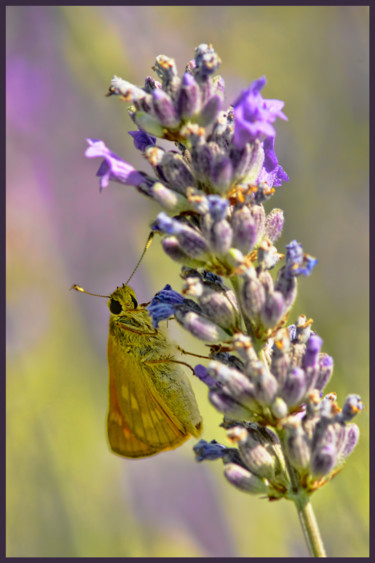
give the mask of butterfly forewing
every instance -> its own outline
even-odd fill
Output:
[[[158,395],[147,374],[147,367],[140,362],[135,354],[121,354],[116,348],[122,343],[110,336],[108,343],[108,358],[110,383],[108,425],[108,435],[111,447],[116,452],[129,457],[136,457],[145,456],[175,447],[185,441],[189,435],[180,423]]]

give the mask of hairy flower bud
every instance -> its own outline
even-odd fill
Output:
[[[254,274],[253,270],[248,270],[243,276],[243,282],[241,296],[244,311],[246,315],[254,324],[258,323],[260,314],[265,303],[266,294],[262,284]]]
[[[175,312],[175,317],[178,322],[193,335],[202,341],[214,343],[227,340],[229,336],[226,332],[217,325],[205,317],[183,307],[180,307]]]
[[[280,209],[273,209],[267,216],[265,222],[265,231],[267,236],[271,242],[275,242],[279,238],[281,234],[284,222],[284,212]]]
[[[234,463],[230,463],[225,465],[224,474],[227,480],[233,485],[240,490],[247,493],[254,494],[266,494],[269,490],[268,486],[265,481],[253,474],[243,467]]]
[[[293,467],[299,471],[305,471],[309,466],[311,454],[309,440],[302,428],[298,419],[290,417],[285,427],[286,435],[286,448],[289,460]]]
[[[178,115],[171,98],[166,92],[161,89],[155,89],[152,93],[152,99],[153,109],[156,116],[160,123],[165,127],[170,128],[174,128],[178,125],[179,121]]]
[[[256,408],[254,385],[249,380],[247,376],[238,370],[216,361],[211,361],[208,367],[208,374],[219,383],[225,386],[227,391],[235,401],[249,408]]]
[[[187,187],[194,185],[195,179],[184,159],[180,154],[170,152],[166,152],[163,156],[160,164],[164,178],[165,177],[171,188],[185,195]]]
[[[306,381],[305,372],[301,368],[297,367],[292,367],[287,370],[284,382],[280,390],[280,396],[284,399],[288,406],[294,406],[298,404],[302,400],[305,395],[306,391]]]
[[[227,434],[231,441],[238,444],[238,448],[242,459],[251,472],[261,478],[265,478],[271,481],[273,480],[275,474],[276,458],[268,452],[262,440],[260,440],[256,432],[246,430],[244,427],[236,426],[228,430]]]
[[[250,410],[245,407],[232,398],[228,392],[225,389],[218,388],[214,389],[210,389],[208,397],[212,405],[220,412],[234,420],[245,420],[249,418],[252,414]]]
[[[281,319],[284,313],[285,305],[284,299],[281,293],[275,290],[274,292],[266,294],[265,302],[261,310],[260,317],[263,325],[267,328],[273,328]]]
[[[190,73],[186,72],[183,76],[177,100],[177,111],[181,118],[187,120],[197,114],[200,108],[201,99],[201,95],[199,87],[194,77]]]
[[[202,267],[205,265],[205,262],[194,259],[190,257],[184,252],[178,239],[174,236],[167,236],[162,239],[161,243],[164,250],[169,257],[176,262],[183,264],[187,266],[195,268]]]
[[[231,219],[231,224],[233,232],[233,246],[241,251],[246,256],[254,247],[257,235],[255,220],[247,206],[243,205],[243,206],[236,208],[233,213]]]
[[[222,155],[218,155],[214,162],[212,167],[211,178],[212,183],[219,193],[223,194],[227,192],[230,187],[233,175],[233,169],[231,161],[228,156]]]

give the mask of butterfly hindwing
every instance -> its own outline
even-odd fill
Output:
[[[108,435],[111,447],[116,452],[128,457],[138,457],[151,455],[170,448],[174,448],[185,441],[190,436],[158,395],[147,374],[147,367],[138,363],[132,354],[122,355],[116,352],[117,343],[110,337],[108,344],[109,382],[109,398]]]

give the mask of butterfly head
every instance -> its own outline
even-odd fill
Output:
[[[134,290],[125,284],[117,289],[109,296],[108,306],[110,311],[112,315],[117,316],[131,312],[137,310],[138,304],[135,294]]]

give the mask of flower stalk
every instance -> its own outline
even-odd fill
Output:
[[[158,80],[147,77],[143,88],[114,76],[107,95],[117,96],[131,104],[128,114],[138,129],[128,132],[151,168],[151,174],[139,171],[110,151],[103,141],[89,139],[85,156],[103,158],[97,173],[102,190],[112,181],[132,186],[145,196],[154,200],[161,208],[150,227],[159,233],[164,252],[181,267],[182,291],[178,293],[168,284],[154,296],[148,308],[155,329],[164,321],[173,318],[185,329],[209,346],[209,363],[195,365],[194,373],[207,389],[209,402],[222,414],[229,445],[201,440],[193,447],[197,461],[222,459],[227,481],[241,491],[273,500],[286,499],[295,502],[310,554],[319,558],[326,555],[310,501],[311,495],[337,475],[358,441],[359,429],[351,420],[364,407],[359,396],[351,393],[340,408],[334,393],[324,395],[324,389],[333,373],[333,358],[322,351],[323,340],[312,326],[313,321],[302,314],[292,321],[289,315],[296,298],[298,280],[312,273],[318,261],[305,252],[301,243],[293,239],[281,253],[275,245],[282,232],[285,217],[281,208],[267,209],[269,200],[288,178],[275,153],[276,119],[286,120],[283,101],[263,98],[261,91],[267,82],[264,77],[254,80],[228,108],[223,108],[224,80],[216,74],[221,62],[212,45],[200,44],[181,78],[174,60],[164,55],[157,56],[154,68]],[[158,138],[174,143],[170,151],[158,144]]]

